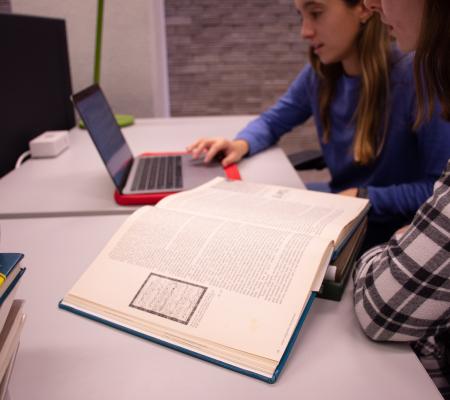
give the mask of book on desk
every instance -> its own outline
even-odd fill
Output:
[[[11,374],[15,359],[19,346],[21,332],[25,321],[24,304],[24,300],[15,299],[12,304],[7,318],[0,334],[0,399],[2,399],[6,392],[8,384],[9,378]]]
[[[16,295],[20,281],[26,269],[22,265],[23,254],[19,253],[0,253],[0,400],[6,398],[8,384],[13,368],[16,355],[18,351],[21,332],[25,321],[25,315],[23,310],[24,300],[16,300]]]
[[[318,293],[318,297],[336,301],[340,301],[343,295],[351,274],[356,258],[360,254],[360,250],[362,246],[367,228],[367,216],[360,221],[362,222],[355,224],[355,229],[349,234],[345,243],[340,247],[339,251],[334,252],[321,287]]]
[[[0,253],[0,332],[1,332],[9,313],[14,299],[19,286],[20,279],[25,271],[25,269],[22,265],[23,254],[19,253]]]
[[[61,308],[256,378],[273,383],[281,372],[315,296],[321,287],[324,276],[335,249],[342,248],[368,211],[368,200],[289,188],[217,178],[200,187],[165,198],[155,207],[142,207],[129,217],[94,261],[60,302]]]

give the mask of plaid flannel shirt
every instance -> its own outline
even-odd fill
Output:
[[[445,398],[450,400],[450,226],[450,159],[445,172],[435,185],[433,194],[419,209],[411,225],[401,237],[394,236],[387,244],[375,247],[365,253],[358,262],[353,275],[355,285],[354,296],[356,314],[365,333],[375,341],[405,341],[410,342],[423,364]]]

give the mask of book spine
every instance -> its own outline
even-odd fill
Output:
[[[0,298],[0,306],[1,306],[10,293],[14,288],[19,281],[24,272],[25,272],[26,268],[21,268],[21,269],[17,275],[6,290],[2,295]]]

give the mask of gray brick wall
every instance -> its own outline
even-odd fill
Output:
[[[11,4],[10,0],[0,0],[0,13],[11,13]]]
[[[258,113],[272,104],[285,90],[307,60],[308,45],[299,39],[299,19],[296,13],[293,0],[166,0],[166,16],[171,112],[172,116],[195,115],[213,115]]]

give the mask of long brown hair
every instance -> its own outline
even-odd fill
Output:
[[[415,73],[415,82],[417,90],[417,97],[418,109],[416,123],[416,127],[426,118],[431,118],[433,111],[436,97],[442,106],[442,117],[450,121],[450,26],[449,22],[450,12],[450,0],[435,0],[424,2],[424,6],[421,30],[414,59]]]
[[[366,165],[375,160],[380,153],[382,149],[387,128],[387,111],[389,92],[389,61],[390,45],[388,34],[378,15],[372,15],[366,23],[362,24],[357,39],[357,47],[362,69],[361,89],[357,107],[354,116],[356,125],[353,143],[353,160],[362,165]],[[323,127],[323,140],[326,144],[331,136],[331,125],[329,113],[337,82],[344,72],[341,63],[327,64],[322,64],[317,56],[310,50],[310,61],[320,80],[319,89],[319,103],[320,117]],[[362,0],[343,0],[350,8],[360,4]]]

